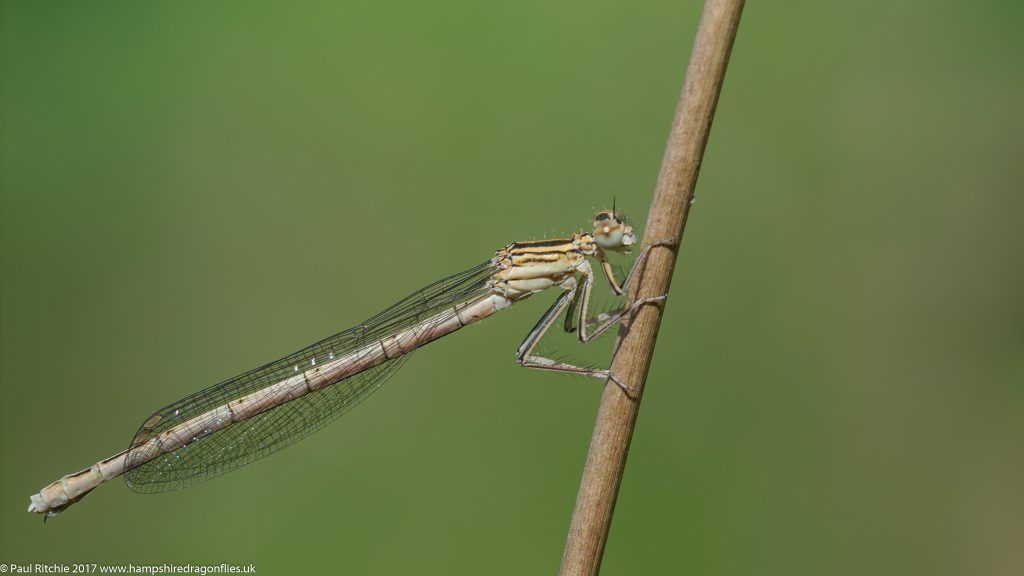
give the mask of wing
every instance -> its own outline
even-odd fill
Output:
[[[414,328],[409,337],[432,326],[423,320],[434,318],[433,322],[444,321],[446,311],[456,304],[487,294],[494,265],[488,261],[466,271],[450,276],[413,293],[385,310],[358,325],[275,361],[215,385],[156,411],[142,425],[134,437],[127,454],[125,479],[131,490],[145,493],[164,492],[194,485],[243,466],[286,447],[316,431],[356,405],[378,388],[407,360],[411,353],[396,357],[330,385],[295,398],[241,421],[224,425],[202,435],[198,434],[179,448],[166,452],[154,447],[153,438],[243,397],[261,393],[272,394],[270,387],[283,382],[318,364],[325,364],[379,340]]]

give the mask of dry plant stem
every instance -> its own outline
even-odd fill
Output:
[[[662,315],[662,306],[656,303],[642,305],[622,328],[610,372],[634,393],[627,396],[619,386],[606,383],[578,495],[560,571],[562,575],[594,575],[598,574],[642,394]],[[679,245],[726,68],[743,7],[743,0],[706,0],[680,99],[676,111],[644,235],[644,244],[671,238]],[[659,296],[668,292],[677,252],[672,247],[654,247],[630,290],[628,301]]]

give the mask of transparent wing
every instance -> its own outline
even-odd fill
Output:
[[[318,364],[324,364],[359,350],[365,345],[407,331],[410,339],[450,315],[452,306],[486,294],[494,266],[489,261],[468,270],[445,278],[411,294],[397,303],[360,324],[280,359],[215,385],[156,411],[142,425],[134,437],[127,454],[125,479],[132,491],[147,493],[170,491],[193,485],[238,468],[279,450],[311,434],[356,405],[379,387],[407,360],[411,353],[394,358],[315,391],[297,397],[245,420],[225,425],[203,435],[197,434],[179,448],[165,452],[150,440],[243,397],[266,390]]]

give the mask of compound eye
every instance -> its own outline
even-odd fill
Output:
[[[606,212],[601,212],[596,215],[595,220],[597,221],[601,221],[608,220],[610,217],[608,213]]]

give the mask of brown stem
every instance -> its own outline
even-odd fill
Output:
[[[597,575],[604,549],[645,382],[662,316],[662,306],[656,303],[642,305],[621,332],[611,366],[613,377],[633,392],[628,396],[620,386],[606,384],[579,491],[560,571],[561,575]],[[743,6],[743,0],[706,0],[680,99],[677,107],[644,234],[645,244],[671,238],[679,246],[711,124]],[[629,301],[658,296],[668,292],[677,252],[673,247],[654,247],[627,296]]]

